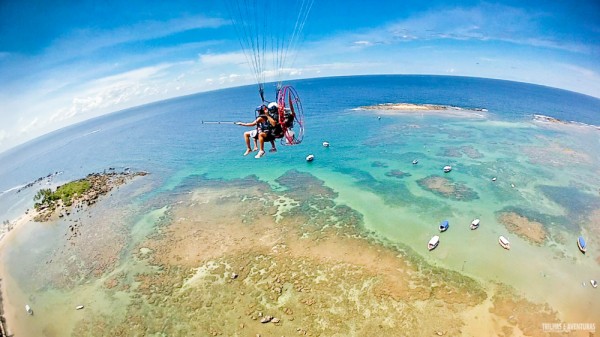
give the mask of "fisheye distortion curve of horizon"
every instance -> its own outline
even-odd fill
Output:
[[[101,5],[87,2],[41,3],[34,1],[0,3],[0,74],[3,84],[0,90],[0,152],[57,129],[108,113],[152,102],[194,93],[255,83],[254,78],[240,44],[224,2],[185,1],[176,3],[106,2]],[[348,1],[343,5],[315,0],[305,26],[301,48],[291,65],[281,70],[284,79],[377,74],[422,74],[483,77],[538,84],[572,91],[600,98],[600,4],[594,1],[566,2],[468,1],[456,2],[380,1],[376,7],[361,1]],[[264,20],[274,17],[281,8],[270,7],[261,15]],[[273,80],[267,73],[266,81]]]

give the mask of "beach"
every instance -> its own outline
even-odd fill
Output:
[[[6,271],[4,263],[0,263],[0,315],[2,318],[0,321],[2,327],[0,331],[5,334],[2,336],[23,336],[19,333],[17,324],[17,330],[12,329],[9,322],[15,322],[15,318],[20,315],[17,314],[18,309],[14,302],[11,302],[11,297],[7,292],[4,279],[10,278],[10,274]],[[19,230],[32,221],[35,214],[33,212],[22,216],[10,222],[10,231],[7,227],[3,228],[3,232],[0,235],[0,260],[3,260],[3,253],[6,245],[11,243],[18,235]],[[25,310],[23,306],[23,311]]]

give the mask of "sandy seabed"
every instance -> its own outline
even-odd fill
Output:
[[[541,323],[558,321],[555,313],[546,305],[532,303],[518,296],[508,287],[498,284],[484,285],[457,272],[429,265],[414,252],[407,248],[388,244],[370,236],[362,228],[362,216],[351,208],[332,202],[337,194],[312,175],[291,171],[278,179],[285,191],[275,191],[267,184],[252,177],[233,181],[210,181],[170,202],[169,208],[156,231],[133,248],[136,260],[151,267],[142,272],[121,272],[102,279],[102,289],[109,297],[125,293],[132,298],[123,315],[112,315],[89,310],[72,329],[73,336],[257,336],[366,336],[370,335],[393,336],[485,336],[546,336]]]

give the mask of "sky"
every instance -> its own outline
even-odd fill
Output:
[[[287,42],[293,30],[302,0],[272,1],[268,0],[172,1],[137,0],[119,1],[64,1],[0,0],[0,152],[54,130],[104,114],[143,104],[194,93],[256,83],[257,76],[240,43],[240,27],[281,17],[294,24],[272,33]],[[297,41],[281,68],[265,66],[262,73],[266,81],[334,76],[376,74],[425,74],[482,77],[526,82],[569,90],[600,98],[600,2],[596,0],[461,1],[381,0],[375,2],[352,0],[343,1],[314,0]],[[245,17],[236,17],[232,8],[258,1],[259,8],[249,8]]]

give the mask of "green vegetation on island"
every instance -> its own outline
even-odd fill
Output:
[[[79,180],[70,182],[57,188],[53,193],[51,189],[42,189],[38,191],[34,197],[34,201],[39,201],[34,204],[34,208],[38,211],[41,209],[50,208],[56,208],[56,203],[59,199],[64,206],[71,206],[78,196],[81,196],[88,192],[92,186],[90,182],[86,179],[81,179]]]
[[[148,172],[131,172],[127,170],[123,172],[116,172],[112,168],[109,172],[89,174],[85,178],[73,181],[57,187],[56,190],[48,189],[42,189],[38,191],[34,197],[34,208],[37,212],[33,220],[42,222],[50,220],[53,214],[57,214],[61,217],[70,215],[70,211],[73,206],[79,207],[92,205],[97,201],[99,197],[108,193],[115,187],[122,185],[137,176],[144,176]]]

